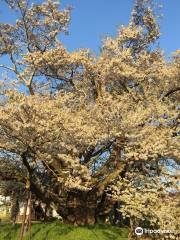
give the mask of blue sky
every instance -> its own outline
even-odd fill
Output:
[[[63,38],[63,43],[71,50],[75,48],[82,47],[87,47],[92,49],[97,52],[104,36],[109,35],[115,36],[116,32],[119,25],[126,25],[128,24],[131,12],[135,0],[65,0],[61,2],[63,7],[70,4],[74,7],[72,14],[72,21],[69,29],[70,31],[70,37],[66,38]],[[171,52],[176,50],[176,49],[180,48],[180,0],[155,0],[159,3],[164,5],[161,11],[164,15],[160,21],[162,35],[159,41],[160,45],[164,50],[167,57],[169,56]]]
[[[61,36],[61,39],[64,44],[70,51],[77,48],[89,48],[98,53],[101,42],[104,37],[108,35],[115,36],[118,25],[126,25],[129,20],[131,11],[133,6],[134,0],[61,0],[61,4],[62,8],[69,5],[73,6],[71,18],[72,20],[69,29],[69,36]],[[164,15],[160,22],[162,35],[159,41],[161,46],[165,51],[167,58],[173,50],[174,51],[180,47],[180,0],[157,0],[158,2],[163,4],[163,9],[161,10]],[[5,4],[1,2],[0,11],[0,22],[14,22],[15,18],[10,10],[9,11]]]

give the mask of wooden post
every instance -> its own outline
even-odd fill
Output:
[[[24,231],[26,219],[26,215],[28,206],[29,197],[27,197],[26,205],[25,206],[23,215],[23,219],[21,228],[19,238],[17,239],[22,240],[23,240]]]
[[[32,195],[30,191],[29,193],[29,223],[28,221],[29,225],[29,240],[31,240],[31,212],[32,208],[31,203],[31,199]]]

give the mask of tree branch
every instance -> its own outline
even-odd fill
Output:
[[[11,71],[15,72],[15,69],[14,69],[3,64],[0,64],[0,67],[4,68]]]
[[[165,97],[168,97],[176,92],[180,91],[180,87],[176,87],[176,88],[171,89],[165,93],[161,99],[164,100]]]

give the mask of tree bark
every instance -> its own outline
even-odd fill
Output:
[[[95,223],[96,219],[96,209],[97,205],[96,202],[96,198],[94,198],[93,194],[91,194],[84,192],[80,192],[76,193],[70,193],[67,200],[67,217],[65,217],[65,221],[74,225],[91,225]]]

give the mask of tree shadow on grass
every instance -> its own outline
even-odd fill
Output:
[[[44,240],[48,240],[52,239],[52,236],[51,236],[53,232],[53,236],[64,236],[68,234],[74,230],[74,227],[61,224],[61,226],[59,223],[58,225],[54,225],[50,228],[48,229],[46,233],[46,238],[45,236]]]
[[[125,234],[121,234],[119,231],[116,233],[114,232],[104,231],[103,234],[105,237],[105,239],[110,240],[126,240],[129,238],[124,236],[123,235]]]
[[[98,224],[90,226],[87,226],[87,228],[93,232],[93,234],[97,235],[96,237],[97,240],[102,238],[102,234],[104,237],[104,239],[111,240],[120,240],[120,239],[124,240],[128,239],[128,229],[122,228],[124,229],[120,228],[114,226],[101,223],[98,223]],[[99,236],[98,236],[100,233],[101,237]],[[100,232],[99,233],[99,234],[96,233]]]
[[[7,225],[5,226],[4,227],[7,232],[7,233],[4,237],[3,236],[4,240],[11,240],[15,239],[17,234],[18,234],[19,226],[18,224],[13,225],[9,224],[10,226],[7,227]]]

